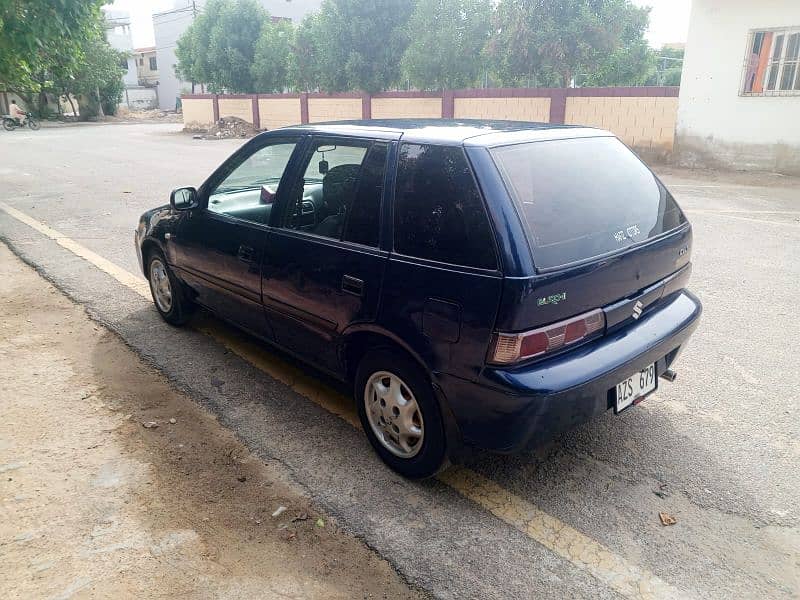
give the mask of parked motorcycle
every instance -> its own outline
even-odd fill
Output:
[[[27,125],[31,130],[38,130],[40,126],[39,122],[32,117],[30,113],[26,113],[26,117],[25,124],[21,124],[18,119],[9,115],[3,115],[2,122],[3,129],[7,131],[12,131],[19,127],[23,127]]]

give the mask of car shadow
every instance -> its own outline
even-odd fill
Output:
[[[618,494],[626,489],[644,488],[629,496],[630,505],[653,499],[660,501],[676,494],[688,500],[714,504],[714,498],[725,496],[728,500],[719,509],[724,511],[729,504],[759,509],[759,499],[718,461],[719,456],[693,440],[671,420],[665,419],[647,406],[648,400],[618,416],[609,411],[583,425],[518,454],[500,455],[476,449],[467,449],[462,457],[465,465],[533,503],[555,507],[564,505],[564,498],[581,496],[575,503],[576,510],[593,501],[602,504],[608,501],[607,492],[613,487]],[[167,358],[155,338],[148,341],[152,349],[144,354],[171,379],[195,397],[192,376],[185,370],[196,368],[197,356],[212,350],[244,361],[257,371],[246,374],[221,373],[217,367],[205,375],[212,388],[221,390],[230,379],[260,377],[287,385],[294,391],[358,428],[358,418],[352,398],[352,387],[259,340],[205,311],[198,311],[184,329],[165,325],[150,306],[128,316],[120,328],[140,337],[154,336],[171,340],[167,345],[181,350]],[[216,412],[230,407],[212,402],[209,407]],[[371,451],[360,431],[365,452]],[[736,490],[736,498],[730,498],[731,490]],[[289,418],[295,418],[293,411],[289,411]]]
[[[132,347],[161,371],[180,390],[209,411],[259,458],[282,463],[325,509],[333,511],[370,544],[384,543],[383,528],[414,522],[413,543],[427,547],[423,533],[435,531],[464,543],[480,534],[506,544],[505,553],[531,552],[525,541],[492,522],[465,490],[450,486],[446,477],[419,482],[406,481],[383,466],[359,428],[348,387],[202,312],[183,328],[168,327],[148,305],[123,317],[113,326]],[[743,542],[736,548],[763,548],[751,520],[774,523],[763,511],[759,496],[742,480],[742,474],[725,467],[720,448],[709,448],[654,406],[647,406],[649,400],[618,416],[607,413],[538,447],[509,457],[476,450],[467,453],[463,465],[497,484],[503,496],[492,501],[509,503],[523,515],[540,510],[606,546],[637,558],[637,563],[675,582],[700,581],[705,573],[724,570],[731,586],[744,585],[755,575],[750,571],[725,569],[732,534]],[[679,519],[681,542],[674,544],[658,517],[662,511]],[[778,569],[785,563],[780,546],[769,555]],[[289,378],[270,375],[276,365],[288,366]],[[367,496],[374,506],[366,516],[362,507]],[[421,501],[429,512],[417,509]]]

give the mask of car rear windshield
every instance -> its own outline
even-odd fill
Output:
[[[591,137],[526,143],[494,148],[492,154],[510,193],[519,206],[530,240],[537,269],[550,269],[589,259],[620,250],[660,235],[681,225],[686,219],[671,195],[635,155],[614,137]]]

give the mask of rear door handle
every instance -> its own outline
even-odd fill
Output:
[[[237,257],[244,262],[253,262],[255,254],[255,250],[251,247],[244,245],[240,245],[239,249],[238,247]]]
[[[352,294],[359,297],[363,296],[364,290],[364,284],[363,280],[345,274],[342,279],[341,287],[342,291]]]

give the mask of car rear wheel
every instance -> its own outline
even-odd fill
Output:
[[[369,352],[361,361],[356,375],[355,394],[360,419],[367,437],[380,458],[391,468],[405,477],[419,479],[433,476],[447,465],[446,444],[443,422],[430,382],[420,368],[408,358],[397,352],[382,349]]]
[[[152,251],[148,257],[147,267],[148,279],[155,306],[164,320],[172,325],[181,326],[190,318],[193,306],[186,298],[185,292],[182,283],[174,276],[163,255],[160,251]]]

